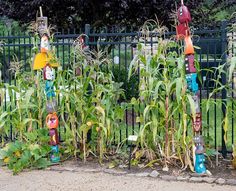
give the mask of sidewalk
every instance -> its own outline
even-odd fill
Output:
[[[23,172],[18,175],[13,176],[11,172],[5,168],[0,168],[0,191],[46,191],[50,190],[55,191],[120,191],[200,191],[198,190],[207,191],[231,191],[236,190],[236,186],[211,184],[207,183],[197,183],[181,181],[168,181],[162,180],[158,178],[134,176],[130,174],[117,173],[116,175],[104,172],[97,169],[88,168],[80,167],[73,168],[70,166],[64,166],[63,168],[55,166],[55,167],[43,170],[38,170],[27,172]]]

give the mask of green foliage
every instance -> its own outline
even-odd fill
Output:
[[[48,134],[47,129],[39,129],[32,132],[24,133],[24,135],[25,141],[23,142],[17,141],[6,144],[6,146],[0,150],[0,163],[3,165],[7,165],[8,168],[12,170],[14,174],[16,174],[26,168],[35,168],[37,169],[46,168],[50,163],[48,159],[48,155],[50,151],[50,148],[48,144],[49,138]]]
[[[62,119],[66,129],[65,139],[66,141],[66,145],[73,145],[73,148],[69,146],[70,152],[72,151],[75,156],[80,156],[85,162],[89,153],[93,153],[95,156],[99,155],[99,161],[102,162],[103,156],[109,149],[113,138],[113,133],[119,125],[119,119],[123,119],[124,113],[117,101],[125,94],[121,88],[122,84],[113,80],[113,76],[111,72],[107,72],[106,70],[111,67],[111,61],[107,57],[105,53],[101,51],[95,52],[85,52],[81,49],[80,45],[76,45],[73,54],[75,62],[72,63],[72,68],[65,71],[60,71],[56,81],[57,81],[57,86],[61,88],[60,111],[62,114],[63,112]],[[78,75],[74,72],[75,70],[80,71]],[[90,140],[87,139],[91,134]],[[78,140],[80,144],[77,144]]]
[[[132,98],[131,103],[136,108],[136,112],[140,114],[139,121],[141,126],[138,134],[139,136],[139,142],[143,150],[142,155],[146,157],[148,161],[159,160],[163,163],[164,166],[167,166],[167,162],[175,161],[180,162],[182,167],[188,166],[193,170],[190,153],[193,145],[192,138],[192,127],[186,124],[195,114],[194,103],[191,96],[191,92],[188,92],[185,77],[184,58],[174,51],[168,51],[171,50],[180,50],[181,47],[175,42],[169,39],[162,38],[166,35],[161,34],[155,37],[158,42],[157,50],[152,54],[148,53],[144,54],[145,47],[141,43],[139,46],[139,52],[130,65],[129,74],[129,78],[139,70],[140,70],[140,74],[139,95],[138,99]],[[149,22],[144,27],[155,25],[157,23]],[[165,31],[161,28],[157,28],[158,31]],[[188,136],[185,134],[188,130]]]
[[[129,80],[126,86],[127,72],[124,68],[112,67],[111,60],[108,59],[107,53],[99,50],[95,52],[83,50],[79,44],[74,44],[72,55],[73,61],[69,69],[65,70],[58,69],[55,82],[57,97],[59,101],[60,131],[64,143],[60,147],[64,157],[79,157],[86,161],[87,157],[91,154],[98,158],[101,164],[106,155],[114,152],[112,145],[117,131],[124,127],[123,119],[126,111],[133,107],[137,115],[136,122],[141,124],[138,133],[138,145],[141,149],[137,148],[132,164],[137,165],[143,158],[147,159],[147,166],[151,166],[157,161],[165,166],[171,163],[178,164],[182,169],[188,166],[192,169],[192,157],[193,149],[191,120],[195,113],[191,92],[187,90],[186,85],[184,63],[184,57],[180,55],[182,47],[174,41],[164,38],[165,34],[161,34],[155,37],[158,42],[157,48],[153,54],[145,52],[145,44],[138,44],[138,52],[130,64],[128,75]],[[21,62],[14,57],[15,61],[11,63],[11,71],[15,84],[1,84],[0,94],[2,99],[9,93],[10,100],[4,105],[0,105],[0,132],[2,140],[2,146],[6,146],[1,150],[1,162],[17,173],[25,168],[45,168],[48,164],[47,157],[50,150],[48,146],[48,136],[43,121],[46,117],[45,104],[44,83],[42,79],[41,71],[23,73],[21,69]],[[227,72],[229,84],[223,86],[220,79],[221,74],[225,74],[224,65],[217,68],[215,81],[217,88],[210,94],[210,98],[216,93],[224,88],[230,91],[230,85],[232,74],[235,68],[235,57],[233,57]],[[9,137],[10,127],[13,131],[13,136],[18,141],[5,145],[4,134]],[[228,131],[230,107],[226,107],[226,117],[223,121],[225,131]],[[207,148],[207,155],[215,154],[212,150]],[[210,107],[210,99],[206,103],[207,112]],[[125,100],[130,102],[127,104],[117,104]],[[118,147],[122,146],[125,140],[118,143]],[[155,29],[155,31],[164,32],[162,28]],[[35,48],[38,43],[35,41]],[[139,84],[138,78],[140,73]]]
[[[50,164],[47,158],[50,151],[49,142],[48,130],[44,128],[42,123],[45,107],[43,107],[42,103],[45,99],[43,88],[43,79],[37,72],[36,77],[33,71],[29,72],[22,72],[22,64],[15,55],[12,55],[14,62],[11,62],[9,71],[12,78],[12,84],[1,82],[0,87],[1,87],[0,96],[2,102],[5,97],[5,104],[1,104],[0,105],[0,109],[1,113],[0,117],[1,121],[0,125],[1,143],[1,163],[13,171],[14,174],[18,173],[26,168],[44,168]],[[5,136],[15,139],[17,141],[10,143],[6,143]]]
[[[3,96],[7,93],[10,98],[10,102],[6,102],[7,104],[6,111],[3,104],[2,104],[0,108],[2,113],[0,117],[1,119],[0,130],[2,142],[3,149],[1,149],[1,163],[7,165],[8,168],[12,170],[14,174],[18,173],[26,168],[44,168],[50,164],[47,158],[50,148],[48,145],[49,140],[48,131],[47,129],[37,129],[37,127],[42,127],[42,119],[41,102],[37,100],[42,100],[43,94],[39,89],[34,89],[34,80],[33,73],[21,73],[21,67],[20,62],[16,61],[11,65],[11,71],[16,81],[16,85],[5,84],[6,91],[1,92],[1,96]],[[17,139],[17,141],[10,143],[5,144],[4,136],[5,134],[10,138],[10,128],[12,128],[12,136]]]
[[[138,91],[138,76],[137,74],[132,76],[131,77],[129,81],[127,79],[127,72],[122,66],[120,69],[118,65],[114,65],[113,68],[114,81],[117,82],[122,82],[122,86],[121,86],[125,91],[125,101],[127,101],[131,100],[132,97],[137,97],[139,92]]]
[[[82,0],[72,0],[68,1],[64,0],[59,1],[55,0],[48,1],[46,5],[44,0],[31,0],[27,1],[23,0],[13,1],[9,0],[5,0],[0,2],[0,13],[14,19],[19,20],[23,23],[27,23],[31,21],[35,16],[38,10],[39,6],[43,6],[44,15],[50,17],[50,23],[62,28],[71,28],[80,26],[84,26],[84,24],[88,23],[96,27],[99,26],[111,26],[115,24],[121,25],[124,24],[128,26],[139,26],[143,24],[143,21],[151,18],[154,19],[156,14],[160,22],[165,22],[166,25],[170,25],[172,21],[168,18],[171,10],[175,10],[175,2],[172,0],[168,0],[164,1],[156,0],[149,1],[143,0],[136,1],[122,0],[110,0],[100,1],[90,0],[86,1]],[[194,0],[186,2],[186,4],[190,10],[194,10],[195,8],[200,6],[200,4],[204,1],[200,0]],[[195,18],[200,18],[198,17],[202,15],[199,12]],[[63,4],[63,10],[61,5]]]
[[[9,33],[10,35],[12,34],[16,34],[22,31],[23,29],[20,25],[18,21],[13,20],[3,16],[2,18],[0,15],[0,32],[1,30],[0,34],[3,34],[3,36]]]
[[[113,133],[119,126],[120,121],[124,116],[124,111],[120,105],[119,106],[117,101],[124,98],[124,92],[121,87],[122,83],[113,81],[113,74],[106,70],[111,67],[111,62],[103,51],[93,52],[84,52],[79,45],[75,45],[72,56],[75,58],[70,69],[62,71],[60,67],[56,75],[55,86],[57,98],[60,106],[58,113],[61,118],[60,122],[61,128],[65,128],[64,134],[60,134],[65,141],[61,147],[65,157],[73,155],[76,157],[81,156],[85,161],[90,152],[99,157],[99,161],[102,162],[104,154],[110,149],[113,138]],[[40,131],[36,129],[48,131],[45,129],[43,121],[46,117],[45,107],[46,97],[44,93],[44,82],[42,76],[41,71],[22,72],[22,63],[14,56],[14,62],[11,63],[10,71],[15,83],[13,84],[0,84],[5,88],[1,94],[2,99],[6,96],[10,98],[6,103],[6,107],[2,104],[0,108],[2,112],[0,116],[1,120],[0,128],[2,143],[3,147],[5,144],[4,135],[11,136],[10,132],[13,131],[12,136],[18,140],[16,143],[10,143],[10,146],[20,145],[17,153],[25,153],[23,162],[15,157],[14,153],[8,150],[8,146],[3,149],[5,154],[1,159],[7,161],[8,167],[16,173],[25,168],[37,167],[46,164],[46,157],[49,151],[44,149],[48,144],[48,136],[43,135],[39,138]],[[80,69],[81,75],[76,75],[75,69]],[[88,135],[92,133],[92,139],[88,139]],[[34,146],[38,149],[36,155]]]
[[[193,23],[201,27],[215,27],[218,22],[224,20],[229,20],[232,18],[232,14],[235,12],[236,8],[234,1],[228,1],[210,0],[206,0],[208,1],[204,1],[201,3],[194,9],[193,10],[194,15],[196,15],[198,19],[194,19]]]

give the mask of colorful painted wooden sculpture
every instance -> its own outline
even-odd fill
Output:
[[[59,120],[56,113],[57,108],[56,95],[54,85],[55,73],[53,67],[58,67],[58,63],[56,62],[50,47],[48,26],[47,23],[47,17],[43,17],[42,10],[40,6],[40,17],[37,18],[37,27],[40,38],[40,53],[38,53],[35,57],[33,65],[33,69],[36,70],[42,70],[43,68],[43,78],[45,81],[45,92],[47,100],[46,105],[46,109],[48,113],[47,117],[46,118],[46,124],[49,130],[50,141],[49,143],[51,147],[51,151],[50,158],[51,162],[59,162],[60,160],[59,149],[58,145],[59,145],[58,131],[57,130],[59,124]]]
[[[33,70],[37,70],[42,69],[48,64],[51,67],[58,67],[59,65],[56,60],[54,55],[53,54],[50,46],[49,37],[50,36],[48,28],[48,21],[47,17],[43,17],[43,15],[41,7],[40,8],[40,17],[37,17],[36,25],[37,27],[38,33],[40,37],[40,51],[37,55],[36,53],[33,64]]]
[[[186,77],[187,87],[190,92],[192,92],[192,97],[194,101],[195,105],[195,111],[196,115],[192,118],[192,124],[194,133],[195,155],[195,163],[194,168],[195,172],[201,174],[206,173],[206,168],[204,164],[205,160],[204,155],[204,144],[203,139],[200,134],[200,133],[202,126],[202,120],[200,108],[198,88],[196,68],[195,69],[194,58],[194,49],[192,41],[189,27],[189,23],[191,20],[190,12],[189,12],[188,8],[184,5],[183,0],[181,0],[181,5],[178,10],[177,13],[178,25],[176,26],[177,40],[183,40],[185,45],[185,51],[184,49],[185,59],[185,65]]]

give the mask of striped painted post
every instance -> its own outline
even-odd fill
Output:
[[[185,44],[185,48],[184,52],[185,56],[185,67],[187,87],[190,92],[192,93],[192,97],[194,101],[195,105],[195,111],[196,115],[192,117],[192,125],[194,133],[195,153],[195,159],[194,168],[195,172],[199,174],[203,174],[206,173],[206,168],[204,164],[205,160],[204,153],[205,152],[204,147],[204,143],[203,138],[200,133],[202,126],[202,116],[200,108],[199,89],[197,81],[197,75],[194,60],[194,49],[192,41],[191,36],[189,25],[189,23],[191,19],[190,13],[188,9],[181,0],[181,5],[178,10],[177,12],[178,24],[176,28],[177,34],[177,39],[180,40],[184,40]]]

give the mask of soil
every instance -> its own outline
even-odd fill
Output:
[[[231,156],[228,156],[227,159],[222,159],[224,158],[220,157],[217,164],[215,158],[211,159],[211,163],[208,161],[206,165],[207,169],[212,173],[213,177],[219,178],[230,179],[236,179],[236,168],[235,170],[232,166],[232,161]]]

